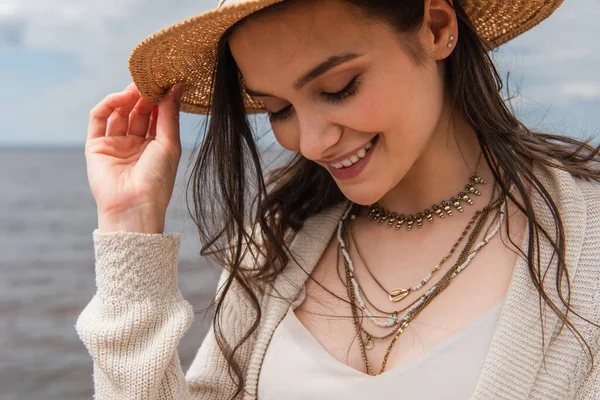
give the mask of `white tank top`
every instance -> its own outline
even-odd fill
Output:
[[[370,398],[420,400],[465,400],[471,397],[484,362],[504,300],[463,329],[416,358],[377,376],[369,376],[346,365],[329,354],[297,318],[291,307],[275,331],[266,353],[259,378],[258,400],[292,400],[325,399],[362,400]]]

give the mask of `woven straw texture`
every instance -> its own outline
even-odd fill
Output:
[[[130,54],[129,67],[133,81],[143,96],[157,103],[166,91],[176,83],[184,83],[186,87],[181,100],[181,111],[199,114],[208,114],[212,89],[211,85],[218,41],[225,31],[237,22],[253,13],[284,0],[247,0],[225,5],[207,12],[192,17],[164,29],[150,36],[137,45]],[[554,12],[564,0],[462,0],[463,7],[473,23],[478,33],[484,40],[490,50],[501,45],[535,26]],[[248,113],[264,112],[263,104],[245,94],[246,109]]]

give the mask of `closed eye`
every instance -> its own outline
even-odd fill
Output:
[[[357,93],[360,82],[359,79],[359,75],[355,76],[343,89],[337,92],[333,93],[328,93],[326,92],[322,94],[329,102],[335,103],[345,99],[354,95]]]
[[[341,90],[337,92],[333,93],[325,92],[321,94],[325,99],[327,101],[331,103],[338,103],[345,99],[350,97],[356,94],[358,90],[360,84],[359,75],[357,75]],[[287,118],[291,115],[293,110],[292,105],[288,105],[279,111],[275,112],[268,112],[268,117],[271,122],[278,122],[283,120]]]
[[[292,107],[293,106],[289,105],[277,112],[268,112],[268,115],[270,122],[277,122],[283,120],[287,118],[291,115],[292,110],[291,109]]]

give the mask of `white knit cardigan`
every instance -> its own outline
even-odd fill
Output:
[[[102,233],[95,231],[93,235],[95,248],[97,292],[79,316],[75,328],[93,358],[96,399],[228,399],[236,387],[229,376],[227,366],[210,329],[190,368],[184,376],[177,353],[177,345],[191,324],[194,314],[191,306],[182,296],[177,285],[177,258],[180,236],[175,234]],[[544,308],[545,340],[542,339],[538,294],[532,283],[525,261],[518,259],[496,329],[472,399],[541,399],[600,399],[600,330],[570,315],[596,355],[592,371],[588,359],[574,335],[566,329],[560,330],[559,320],[548,307]],[[600,187],[598,183],[579,180],[559,169],[541,170],[536,168],[536,174],[547,187],[562,214],[566,233],[566,259],[572,283],[571,299],[573,307],[584,316],[600,323]],[[255,399],[262,362],[273,333],[308,276],[301,268],[310,273],[320,258],[332,236],[344,208],[341,204],[308,219],[290,244],[297,262],[290,262],[267,292],[260,298],[262,315],[258,329],[238,351],[237,358],[245,378],[244,391],[238,398]],[[239,287],[233,286],[225,299],[222,327],[230,343],[236,343],[253,319],[251,308]],[[552,248],[541,238],[541,265],[551,264],[546,286],[549,293],[558,303],[554,281],[555,260],[551,261]],[[550,233],[556,232],[551,215],[538,196],[533,198],[538,218]],[[528,239],[526,234],[521,249],[527,249]]]

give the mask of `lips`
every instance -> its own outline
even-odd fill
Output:
[[[333,177],[338,180],[344,180],[351,179],[359,175],[361,171],[365,168],[372,155],[378,141],[378,135],[368,142],[362,147],[349,156],[343,159],[338,161],[334,164],[328,163],[328,168]]]
[[[317,160],[320,164],[324,164],[330,167],[341,168],[348,167],[355,163],[360,159],[364,157],[369,150],[377,140],[379,135],[375,135],[373,138],[359,147],[341,156],[334,158]]]
[[[334,164],[329,164],[334,168],[338,169],[345,168],[349,167],[356,163],[361,159],[365,157],[368,151],[372,148],[373,144],[373,139],[372,139],[354,154],[347,158],[339,162]]]

